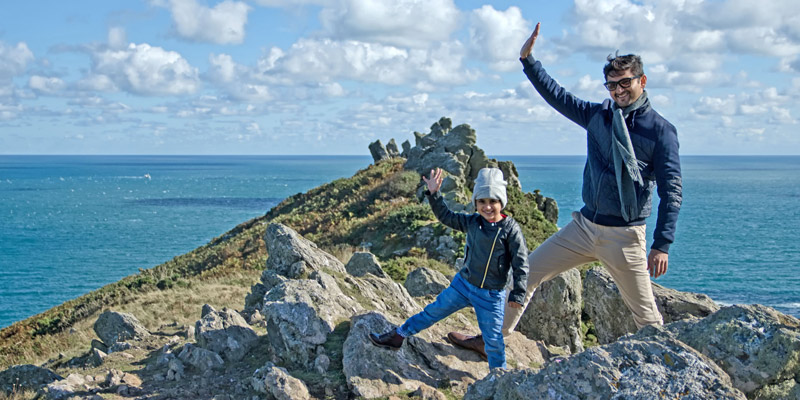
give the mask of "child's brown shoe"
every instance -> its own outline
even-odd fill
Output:
[[[387,348],[392,350],[396,350],[400,349],[402,345],[405,338],[397,333],[398,332],[394,329],[390,331],[380,335],[371,332],[368,336],[371,342],[375,345],[380,347]]]

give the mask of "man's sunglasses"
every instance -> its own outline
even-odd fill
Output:
[[[612,81],[605,82],[603,85],[607,90],[611,91],[615,91],[618,85],[623,88],[628,88],[632,85],[632,80],[639,78],[643,75],[638,75],[636,76],[622,79],[614,82]]]

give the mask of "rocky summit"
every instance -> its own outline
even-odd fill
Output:
[[[476,144],[476,132],[467,124],[454,126],[449,118],[441,118],[424,134],[415,131],[415,145],[373,142],[369,147],[375,163],[353,175],[289,197],[262,217],[245,222],[198,249],[0,331],[0,398],[66,399],[610,399],[800,399],[800,321],[759,305],[720,306],[702,294],[678,292],[655,284],[654,293],[666,324],[637,331],[613,281],[599,263],[563,273],[539,287],[514,333],[505,339],[509,369],[489,371],[488,364],[476,353],[453,346],[446,339],[448,331],[479,333],[474,313],[467,308],[406,340],[397,351],[375,347],[367,334],[388,332],[431,302],[457,272],[463,256],[464,235],[438,224],[425,201],[420,175],[440,166],[447,174],[442,190],[451,208],[471,212],[470,191],[480,167],[500,167],[509,183],[507,212],[520,222],[531,250],[556,231],[557,204],[538,191],[524,192],[512,163],[490,159]]]

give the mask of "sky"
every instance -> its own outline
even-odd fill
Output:
[[[800,155],[800,3],[796,0],[593,0],[553,1],[355,0],[173,0],[83,1],[35,0],[6,2],[0,12],[0,154],[286,154],[366,155],[371,141],[414,141],[413,131],[428,133],[432,123],[446,115],[455,125],[466,123],[477,131],[478,143],[488,154],[509,155],[585,154],[586,132],[551,109],[533,89],[522,72],[518,51],[538,21],[543,25],[533,53],[560,84],[582,99],[599,102],[608,97],[601,70],[609,53],[639,53],[644,60],[648,94],[655,109],[677,127],[682,155],[752,154],[757,155]]]

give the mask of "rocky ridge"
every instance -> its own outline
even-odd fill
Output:
[[[590,269],[583,280],[577,270],[566,272],[538,289],[516,333],[506,340],[510,371],[492,371],[476,354],[451,346],[444,338],[449,330],[478,332],[473,313],[465,309],[407,341],[398,352],[376,348],[365,338],[368,332],[388,330],[422,308],[443,286],[441,277],[455,274],[461,237],[435,224],[417,222],[413,231],[392,231],[397,242],[369,240],[373,230],[347,237],[361,247],[346,264],[322,248],[327,236],[300,221],[294,226],[280,222],[273,209],[271,221],[263,219],[263,242],[269,256],[264,262],[260,281],[252,287],[240,311],[204,306],[193,325],[146,329],[133,315],[111,311],[102,313],[93,325],[98,339],[82,356],[43,364],[48,368],[23,364],[0,371],[0,388],[9,393],[22,385],[46,398],[157,398],[238,399],[383,398],[412,394],[420,398],[516,399],[542,398],[674,398],[769,399],[800,398],[800,321],[763,306],[733,306],[721,308],[705,296],[655,287],[654,292],[667,324],[661,328],[647,328],[634,334],[616,288],[601,266]],[[403,146],[405,159],[399,160],[417,176],[405,193],[420,196],[419,171],[446,165],[449,179],[447,198],[468,210],[470,178],[479,166],[500,165],[510,183],[516,176],[513,165],[487,159],[474,145],[474,129],[443,119],[434,124],[429,135],[416,134],[416,147]],[[546,221],[547,201],[511,185],[509,210],[521,223]],[[398,283],[395,262],[421,251],[450,268],[442,271],[414,270]],[[396,144],[374,167],[395,171],[388,182],[399,183],[410,176],[396,168]],[[590,315],[600,346],[585,347],[583,316]],[[533,243],[549,232],[547,226],[526,226],[526,237]],[[364,197],[383,202],[378,192],[394,188],[380,183]],[[296,201],[309,198],[299,194],[281,205],[300,212]],[[400,222],[395,213],[381,216]]]

